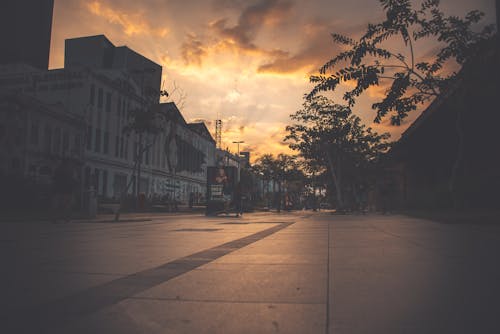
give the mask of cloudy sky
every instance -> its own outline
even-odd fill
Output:
[[[186,121],[205,120],[210,130],[214,130],[214,119],[223,119],[223,146],[237,151],[232,141],[245,140],[240,150],[250,150],[254,157],[264,153],[288,152],[287,144],[283,143],[284,127],[290,123],[289,116],[301,107],[303,95],[312,89],[307,77],[339,50],[331,41],[329,33],[336,32],[356,37],[366,28],[367,23],[380,21],[382,14],[378,0],[143,0],[139,1],[119,0],[56,0],[55,4],[50,62],[51,69],[63,67],[64,39],[104,33],[115,45],[126,45],[163,66],[164,88],[174,93],[172,98],[180,103]],[[448,14],[462,15],[469,10],[478,9],[486,13],[484,23],[494,23],[494,0],[441,0],[441,7]],[[374,115],[370,108],[370,100],[381,93],[373,89],[358,105],[355,110],[370,126]],[[373,126],[380,131],[391,131],[395,140],[408,124],[397,128],[382,124]],[[427,53],[432,46],[420,45],[417,52],[421,54]]]

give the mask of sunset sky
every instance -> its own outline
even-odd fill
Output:
[[[187,121],[204,120],[211,131],[214,131],[214,120],[220,117],[223,121],[223,145],[236,152],[236,146],[232,141],[245,140],[239,150],[250,150],[255,157],[263,153],[288,152],[287,145],[282,142],[285,132],[284,127],[290,123],[289,116],[301,107],[303,95],[311,90],[308,76],[337,52],[339,48],[331,42],[330,33],[337,32],[356,37],[363,32],[368,22],[378,22],[383,16],[378,0],[302,0],[143,0],[139,1],[119,0],[55,0],[50,63],[51,68],[63,67],[64,39],[91,35],[104,34],[116,45],[126,45],[163,66],[164,88],[172,92],[175,82],[174,102],[185,94],[182,111]],[[461,15],[472,9],[478,9],[486,13],[484,23],[494,23],[495,0],[442,0],[441,7],[446,13]],[[373,119],[370,99],[381,95],[382,90],[371,90],[369,95],[362,99],[355,110],[369,125]],[[383,124],[374,126],[379,131],[391,131],[395,140],[406,126],[396,128]],[[417,53],[424,56],[433,46],[423,44],[418,46]]]

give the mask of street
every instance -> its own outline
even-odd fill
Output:
[[[2,333],[347,333],[500,333],[500,224],[446,224],[399,215],[333,215],[327,212],[300,211],[292,213],[253,213],[238,217],[206,217],[199,214],[171,215],[149,214],[118,223],[93,221],[56,224],[45,222],[1,223],[0,251],[3,268],[1,277]]]

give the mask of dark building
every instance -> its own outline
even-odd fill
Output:
[[[464,208],[493,208],[498,207],[500,183],[499,173],[500,167],[498,127],[500,123],[499,103],[500,81],[500,42],[492,39],[481,45],[476,55],[464,65],[455,83],[450,89],[434,100],[431,104],[404,133],[388,155],[392,163],[391,174],[398,177],[397,197],[401,201],[400,205],[415,208],[444,208],[454,206]]]
[[[246,168],[250,167],[250,152],[246,151],[242,151],[241,153],[240,151],[241,167]]]
[[[54,0],[2,0],[0,3],[0,39],[1,43],[0,64],[19,63],[26,63],[40,69],[48,69],[51,34],[53,10]]]
[[[92,36],[69,39],[65,40],[65,68],[70,68],[76,66],[83,66],[95,69],[107,69],[122,70],[126,72],[136,81],[137,85],[143,89],[146,95],[149,91],[157,92],[161,84],[161,76],[162,70],[161,66],[134,51],[126,46],[121,46],[117,47],[112,43],[103,35]]]

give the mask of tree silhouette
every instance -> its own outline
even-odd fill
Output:
[[[160,97],[169,97],[168,91],[161,90],[161,91],[150,90],[143,93],[142,97],[142,102],[140,106],[129,110],[127,116],[128,122],[121,131],[128,136],[134,134],[137,139],[136,151],[134,153],[134,162],[132,170],[135,175],[136,189],[139,190],[141,165],[143,157],[155,143],[157,135],[164,131],[167,120],[166,116],[158,109]],[[115,221],[119,220],[125,197],[133,182],[134,178],[130,178],[130,180],[121,194],[119,206],[115,214]]]
[[[333,41],[346,48],[320,67],[319,75],[310,76],[310,81],[316,85],[308,95],[309,99],[324,91],[337,91],[340,85],[348,81],[355,81],[355,87],[342,95],[349,107],[354,107],[357,98],[373,86],[388,85],[384,98],[371,106],[376,111],[375,122],[379,122],[388,115],[393,125],[399,125],[409,112],[417,109],[417,106],[432,100],[444,92],[457,77],[457,72],[446,72],[455,65],[461,66],[475,54],[477,43],[491,37],[494,25],[485,26],[480,32],[476,32],[471,28],[482,19],[484,14],[475,10],[468,13],[462,18],[455,16],[446,16],[439,8],[439,0],[425,0],[418,9],[414,9],[410,0],[379,0],[385,12],[385,20],[376,24],[369,24],[365,33],[357,40],[336,33],[332,34]],[[438,47],[432,56],[416,60],[415,48],[417,41],[422,39],[432,40],[436,42]],[[391,46],[388,42],[394,42],[399,39],[403,42],[404,51]]]
[[[362,124],[361,119],[352,113],[350,107],[336,104],[331,100],[323,96],[316,96],[305,100],[302,109],[291,115],[292,119],[300,122],[287,127],[288,134],[285,139],[290,142],[290,148],[299,151],[306,161],[312,161],[316,164],[323,165],[330,173],[332,182],[335,188],[338,209],[343,210],[345,204],[343,195],[345,182],[344,177],[345,171],[349,170],[351,181],[355,176],[370,175],[369,171],[382,153],[386,151],[389,146],[388,141],[389,133],[379,134]]]
[[[278,154],[276,158],[271,154],[265,154],[256,161],[252,167],[254,171],[262,176],[264,180],[268,182],[273,181],[277,182],[278,186],[278,197],[277,208],[278,212],[281,211],[282,188],[284,182],[291,181],[297,181],[298,178],[303,177],[303,173],[300,169],[296,156],[284,154]]]

